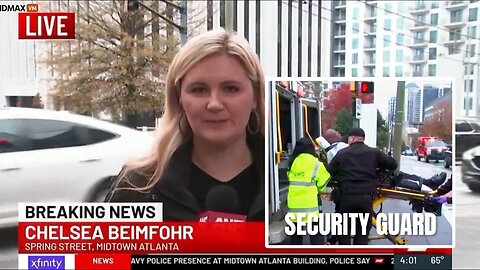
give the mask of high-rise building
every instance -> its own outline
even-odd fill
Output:
[[[407,109],[407,121],[410,126],[415,127],[419,125],[422,121],[422,117],[423,113],[421,99],[422,101],[422,94],[421,96],[422,91],[417,87],[410,87],[408,88],[407,89],[408,96]]]
[[[452,77],[457,95],[457,114],[480,115],[479,66],[479,36],[480,20],[478,14],[480,6],[479,1],[420,1],[347,1],[332,1],[331,13],[332,17],[332,61],[331,76],[365,77]]]

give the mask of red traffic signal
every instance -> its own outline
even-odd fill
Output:
[[[361,82],[360,85],[360,89],[361,93],[365,94],[374,93],[374,82]]]

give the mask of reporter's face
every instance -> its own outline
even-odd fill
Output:
[[[207,57],[199,62],[187,73],[182,82],[180,100],[193,133],[196,138],[216,143],[227,143],[246,134],[246,128],[251,112],[256,106],[253,88],[250,80],[247,75],[246,71],[239,60],[235,57],[219,53]]]

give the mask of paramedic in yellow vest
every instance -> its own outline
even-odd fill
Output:
[[[322,162],[320,162],[316,153],[314,143],[308,138],[304,137],[297,141],[292,154],[288,162],[287,178],[289,182],[287,202],[288,212],[295,214],[301,213],[317,215],[321,212],[320,192],[324,190],[330,178],[330,176]],[[318,234],[316,235],[310,235],[310,244],[315,245],[320,245],[324,243],[324,236]],[[303,235],[291,235],[291,245],[301,245],[303,242]],[[296,222],[296,217],[292,221]],[[302,221],[306,221],[305,217]]]

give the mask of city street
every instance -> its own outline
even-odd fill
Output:
[[[461,182],[460,166],[458,164],[455,170],[454,181],[454,193],[456,221],[455,220],[456,231],[455,248],[453,254],[453,259],[454,269],[463,268],[476,269],[480,268],[480,261],[477,260],[480,254],[478,250],[480,230],[480,212],[478,211],[480,202],[480,194],[476,194],[470,191],[466,185]]]

